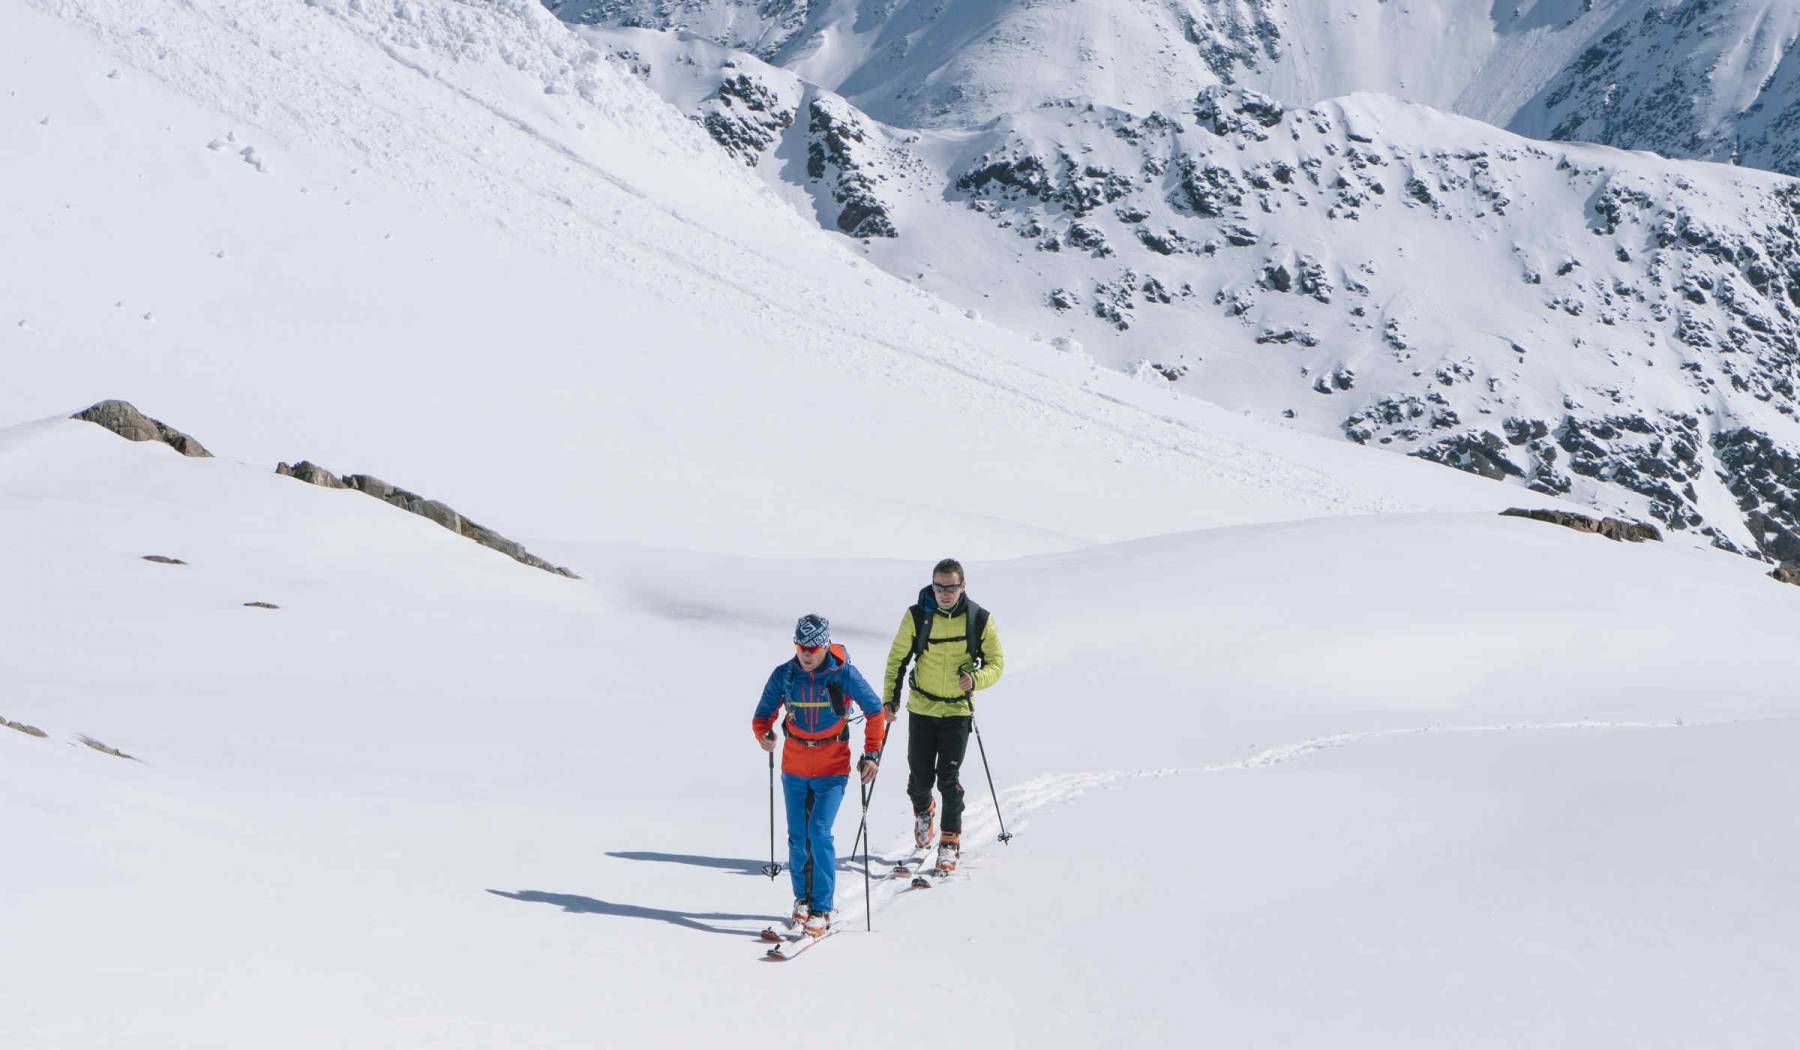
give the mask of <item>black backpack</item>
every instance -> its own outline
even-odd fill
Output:
[[[966,645],[975,669],[979,669],[983,664],[982,640],[989,617],[988,611],[972,600],[965,597],[967,624]],[[922,604],[916,604],[910,608],[915,628],[915,636],[911,658],[916,659],[925,653],[931,642],[931,629],[936,613],[936,609],[928,609]]]
[[[899,704],[902,684],[911,682],[907,665],[914,663],[927,651],[931,641],[931,628],[936,615],[935,604],[928,589],[921,593],[919,602],[909,608],[915,631],[914,645],[896,673],[892,695],[886,699],[890,703]],[[972,669],[979,669],[983,664],[982,640],[989,617],[988,611],[965,595],[963,600],[967,619],[966,645],[972,661]],[[967,702],[969,698],[963,697],[961,702]]]

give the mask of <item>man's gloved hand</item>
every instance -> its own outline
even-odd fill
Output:
[[[884,704],[884,712],[886,721],[889,726],[893,725],[898,719],[900,712],[900,704],[898,700]]]
[[[771,732],[759,738],[759,746],[766,752],[773,752],[776,746],[777,738],[775,734]]]
[[[878,757],[872,753],[864,753],[858,763],[858,767],[861,783],[865,785],[873,784],[878,770]]]

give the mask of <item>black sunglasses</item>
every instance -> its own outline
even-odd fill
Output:
[[[934,591],[941,593],[954,593],[962,589],[964,585],[960,583],[948,585],[940,584],[933,582],[931,585]]]

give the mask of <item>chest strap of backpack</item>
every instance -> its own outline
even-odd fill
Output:
[[[969,704],[972,699],[972,692],[962,694],[956,697],[939,696],[920,687],[917,681],[916,669],[908,676],[908,684],[913,692],[927,699],[941,703],[952,704],[958,703]]]
[[[817,747],[850,739],[849,720],[846,716],[848,705],[840,682],[833,676],[826,681],[826,690],[829,700],[821,702],[804,702],[784,701],[791,711],[795,707],[814,708],[829,708],[842,719],[838,733],[822,738],[810,738],[798,736],[791,715],[782,724],[788,739],[807,747]]]

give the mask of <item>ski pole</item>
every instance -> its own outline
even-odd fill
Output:
[[[856,844],[854,843],[850,854],[854,855],[857,843],[862,845],[865,882],[865,909],[866,929],[872,931],[872,914],[870,882],[870,841],[867,829],[868,807],[873,794],[875,782],[861,786],[862,816]],[[882,743],[876,754],[876,781],[878,782],[880,765],[892,727],[891,722],[884,725]]]
[[[867,795],[864,799],[864,818],[863,825],[859,828],[858,839],[852,846],[851,855],[854,855],[859,844],[864,847],[865,859],[865,869],[867,865],[867,850],[866,817],[867,807],[873,791],[873,783],[866,788]],[[893,722],[884,723],[882,743],[876,754],[877,770],[877,781],[879,777],[879,769],[892,728]]]
[[[865,893],[865,915],[866,931],[872,931],[872,913],[869,863],[869,845],[866,830],[868,805],[873,785],[865,785],[862,791],[863,818],[863,850]]]
[[[768,754],[769,782],[769,816],[770,838],[770,861],[763,869],[763,873],[767,874],[772,881],[778,877],[783,868],[775,861],[774,804],[774,754],[772,750]]]
[[[1001,829],[999,840],[1004,844],[1009,844],[1012,835],[1006,831],[991,773],[985,753],[985,748],[982,743],[978,724],[975,720],[971,705],[971,726],[975,734],[985,773],[994,802]]]

